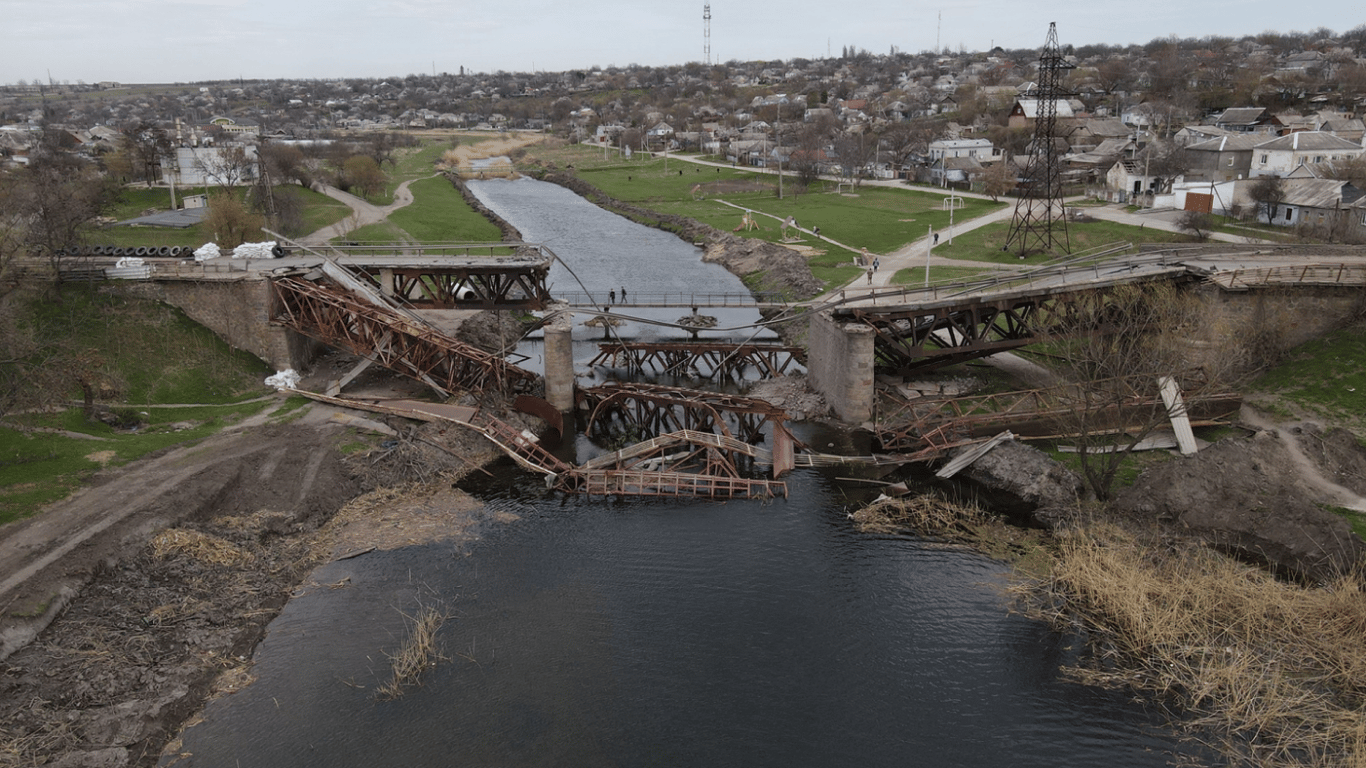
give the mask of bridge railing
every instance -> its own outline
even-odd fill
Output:
[[[764,304],[786,303],[782,294],[774,292],[738,293],[644,292],[610,293],[610,289],[590,292],[555,292],[554,299],[567,302],[572,306],[600,307],[647,306],[692,307],[722,307],[749,308]]]

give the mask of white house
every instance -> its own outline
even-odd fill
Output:
[[[1362,155],[1366,150],[1362,145],[1322,131],[1306,131],[1294,133],[1261,143],[1254,147],[1250,172],[1251,177],[1274,175],[1284,177],[1300,166],[1320,164],[1332,161],[1348,160]]]
[[[928,159],[933,162],[948,158],[978,158],[979,161],[993,157],[995,153],[992,143],[989,139],[942,139],[931,142],[928,146]]]
[[[253,182],[258,175],[257,151],[255,146],[208,147],[178,147],[172,156],[163,159],[162,164],[163,181],[183,187],[208,186],[231,186]]]

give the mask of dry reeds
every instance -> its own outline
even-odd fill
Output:
[[[1084,630],[1096,652],[1084,667],[1068,670],[1082,683],[1125,685],[1145,691],[1185,716],[1181,722],[1193,738],[1219,750],[1235,764],[1266,766],[1366,766],[1366,597],[1357,578],[1344,578],[1329,586],[1309,588],[1277,581],[1270,575],[1206,549],[1179,551],[1149,547],[1113,528],[1095,527],[1066,536],[1049,577],[1017,586],[1016,594],[1026,613],[1046,620],[1064,631]]]
[[[955,502],[936,495],[921,495],[892,498],[884,496],[851,514],[851,518],[858,524],[860,531],[871,533],[889,533],[909,529],[919,532],[940,533],[957,531],[970,532],[966,526],[983,524],[990,516],[975,504]]]
[[[252,554],[223,539],[193,530],[172,528],[161,532],[151,541],[151,553],[159,559],[165,559],[175,556],[183,556],[205,563],[222,566],[233,566],[252,561],[254,558]]]
[[[408,626],[408,634],[397,651],[388,655],[391,661],[392,674],[388,681],[376,689],[376,698],[391,700],[402,696],[407,688],[420,684],[422,674],[439,662],[448,660],[442,653],[436,634],[450,615],[433,607],[427,606],[419,609],[416,614],[403,614]]]

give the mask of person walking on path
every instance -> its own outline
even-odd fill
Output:
[[[614,289],[609,290],[609,301],[614,304],[616,303],[616,293]]]

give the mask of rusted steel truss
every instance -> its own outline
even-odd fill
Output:
[[[927,308],[882,310],[856,307],[847,311],[850,316],[870,326],[875,332],[875,366],[882,372],[924,372],[1020,347],[1056,336],[1058,327],[1077,328],[1076,313],[1085,312],[1084,317],[1098,317],[1094,306],[1105,299],[1102,292],[1087,291],[1066,294],[1003,298],[976,298],[958,304]]]
[[[377,288],[383,294],[416,309],[469,309],[542,310],[551,299],[546,283],[549,261],[498,264],[496,261],[488,264],[418,267],[347,266],[353,274]]]
[[[391,370],[423,382],[445,397],[462,390],[483,391],[490,390],[507,391],[529,387],[536,379],[536,374],[511,364],[500,358],[416,324],[399,314],[362,301],[337,288],[295,277],[284,277],[272,281],[276,297],[275,310],[272,320],[324,343],[367,358]]]
[[[1023,438],[1063,436],[1067,433],[1067,417],[1081,407],[1092,409],[1088,427],[1100,432],[1120,432],[1133,425],[1148,422],[1157,409],[1167,408],[1153,388],[1130,380],[1115,379],[1092,383],[1093,392],[1110,392],[1106,395],[1086,397],[1075,387],[1062,387],[956,398],[920,398],[907,401],[892,412],[878,419],[875,436],[883,450],[901,453],[914,453],[938,446],[950,446],[980,440],[1006,429]],[[1241,404],[1241,397],[1235,393],[1221,392],[1190,395],[1185,401],[1185,411],[1194,424],[1208,423],[1236,412]]]
[[[652,373],[707,378],[721,377],[742,380],[751,372],[766,378],[782,376],[803,353],[803,348],[757,344],[692,343],[621,343],[601,344],[599,354],[590,361],[590,365],[625,369],[630,372]]]
[[[607,436],[613,431],[651,436],[684,430],[718,433],[750,445],[763,442],[765,426],[786,433],[786,411],[761,400],[698,390],[647,384],[616,383],[579,390],[577,396],[580,406],[590,412],[586,431],[591,436]]]
[[[683,430],[654,438],[618,451],[602,455],[557,477],[555,487],[570,492],[608,495],[740,497],[787,495],[786,483],[779,481],[742,477],[736,462],[736,456],[755,456],[754,447],[715,433]]]

